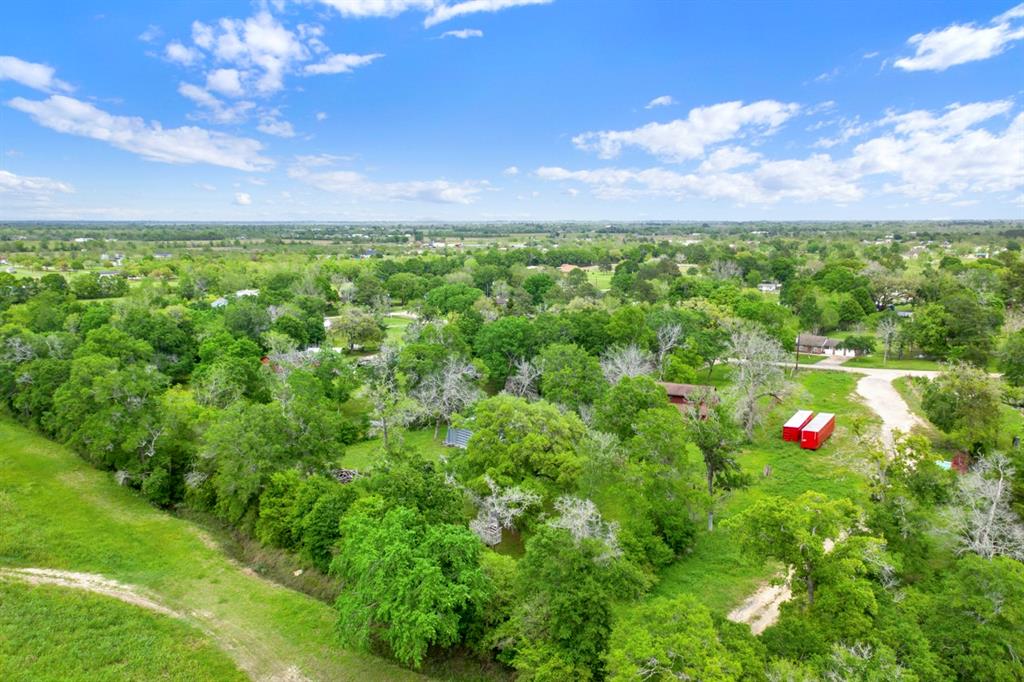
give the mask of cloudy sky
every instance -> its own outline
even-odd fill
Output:
[[[0,30],[0,219],[330,220],[1024,218],[1024,4],[982,2],[731,2],[703,3],[585,0],[273,0],[253,2],[40,2],[5,5]]]

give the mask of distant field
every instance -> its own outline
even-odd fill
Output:
[[[0,580],[0,671],[7,682],[58,680],[105,680],[230,681],[248,679],[222,650],[198,629],[168,616],[156,614],[112,598],[61,587],[28,585]]]
[[[0,418],[0,510],[4,525],[0,538],[0,566],[53,568],[94,573],[147,589],[172,610],[190,615],[191,624],[204,630],[251,676],[258,679],[283,679],[293,668],[316,680],[402,680],[420,677],[379,658],[342,649],[334,638],[335,612],[329,605],[265,580],[228,559],[209,534],[193,524],[157,510],[130,491],[117,485],[110,475],[93,469],[64,447],[39,436],[5,418]],[[71,620],[75,627],[61,637],[82,638],[89,619],[84,615]],[[159,632],[159,628],[148,636],[163,647],[174,646],[175,638]],[[132,626],[141,631],[146,619],[139,617]]]

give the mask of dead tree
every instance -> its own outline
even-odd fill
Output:
[[[658,348],[656,361],[656,365],[661,376],[664,377],[665,367],[665,363],[668,356],[679,344],[682,334],[682,326],[677,323],[667,323],[658,328],[657,333],[657,338]]]
[[[460,357],[453,355],[448,357],[440,369],[427,376],[416,391],[416,397],[425,410],[433,416],[435,421],[434,440],[438,437],[440,425],[442,421],[450,425],[452,416],[477,401],[483,394],[476,384],[479,374],[474,366]]]
[[[900,333],[899,324],[896,318],[892,317],[886,317],[878,324],[877,333],[883,344],[883,363],[887,362],[892,347]]]
[[[961,478],[955,507],[952,512],[951,527],[958,541],[958,553],[972,552],[986,559],[1001,555],[1024,561],[1024,525],[1010,506],[1014,473],[1010,460],[1001,453],[995,453],[979,459],[973,470]]]
[[[786,360],[786,353],[775,339],[758,330],[748,328],[734,332],[730,340],[728,354],[735,362],[734,383],[732,392],[735,400],[736,418],[743,427],[748,440],[753,439],[753,430],[759,420],[758,403],[764,397],[771,396],[777,401],[781,399],[779,394],[784,385],[783,365]]]
[[[514,529],[516,520],[530,508],[540,504],[541,497],[535,493],[515,487],[501,488],[489,477],[485,476],[484,480],[490,490],[490,494],[483,496],[471,495],[478,509],[477,515],[469,524],[470,529],[489,547],[501,543],[503,531]]]
[[[511,395],[522,398],[531,399],[536,399],[539,395],[537,388],[537,383],[542,373],[541,365],[521,358],[514,361],[515,370],[506,381],[505,391]]]
[[[613,385],[623,378],[649,375],[655,370],[650,353],[633,344],[629,345],[613,348],[601,358],[600,364],[605,378]]]

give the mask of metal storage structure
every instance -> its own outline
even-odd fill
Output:
[[[820,413],[815,417],[801,430],[800,439],[800,447],[806,449],[818,449],[824,444],[833,433],[835,426],[835,415],[831,413]]]
[[[799,410],[783,425],[782,432],[782,437],[784,441],[795,442],[800,442],[800,434],[802,429],[811,421],[814,416],[814,412],[810,410]]]

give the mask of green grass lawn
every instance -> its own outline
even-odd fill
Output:
[[[718,506],[716,528],[711,534],[701,529],[692,553],[665,569],[652,595],[671,596],[681,593],[692,593],[716,613],[725,614],[751,593],[759,582],[768,578],[778,569],[773,566],[760,566],[741,554],[733,536],[719,524],[764,496],[771,495],[792,498],[808,490],[814,490],[833,497],[846,497],[863,504],[867,498],[867,453],[847,426],[852,417],[868,418],[877,422],[877,417],[853,397],[857,375],[835,372],[805,372],[797,375],[793,391],[781,404],[772,408],[755,435],[754,442],[742,450],[739,459],[744,470],[752,476],[753,484],[748,488],[730,493]],[[781,441],[781,425],[798,409],[835,412],[838,416],[835,435],[818,451],[802,450],[797,444]],[[772,473],[767,479],[761,475],[766,465],[771,465]]]
[[[881,355],[869,354],[848,359],[843,365],[851,367],[878,368],[913,370],[928,370],[939,371],[943,369],[943,364],[933,360],[912,358],[901,359],[891,358],[884,363]]]
[[[594,287],[600,291],[606,291],[610,290],[611,280],[614,273],[612,271],[588,270],[587,275],[588,280]]]
[[[791,362],[796,362],[798,360],[800,365],[813,365],[818,363],[825,359],[828,356],[820,355],[813,355],[805,353],[801,353],[798,357],[795,353],[790,357]]]
[[[157,510],[127,489],[117,485],[109,474],[97,471],[66,449],[6,419],[0,418],[0,515],[0,566],[43,567],[95,573],[146,589],[173,610],[184,614],[231,655],[237,665],[257,679],[279,678],[293,667],[312,679],[353,680],[400,680],[418,677],[382,659],[340,648],[335,639],[335,612],[329,605],[261,578],[229,559],[211,536],[192,523]]]
[[[428,460],[436,461],[450,450],[443,445],[445,433],[445,428],[443,424],[435,441],[434,432],[433,428],[418,429],[405,431],[402,436],[407,447],[422,454]],[[373,438],[347,447],[339,463],[341,467],[363,470],[368,470],[382,454],[381,439]]]
[[[111,598],[62,587],[30,585],[0,580],[0,673],[7,682],[31,681],[106,680],[230,681],[247,679],[228,656],[197,628],[168,616],[156,614]]]
[[[388,343],[397,344],[402,342],[405,331],[414,320],[406,317],[399,317],[388,315],[385,320],[386,328],[385,338]]]

